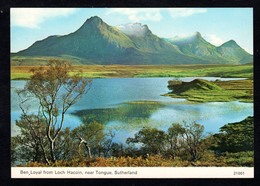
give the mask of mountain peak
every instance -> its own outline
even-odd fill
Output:
[[[94,22],[101,21],[103,20],[99,17],[97,16],[93,16],[88,19],[87,20]]]
[[[239,46],[234,40],[230,40],[228,41],[221,45],[221,46],[226,47],[239,47]]]
[[[227,43],[235,45],[237,45],[237,43],[233,40],[228,40],[230,41],[226,42]]]
[[[92,24],[98,24],[103,22],[103,21],[100,17],[96,16],[93,16],[91,17],[85,21],[86,22],[82,25],[89,24],[91,23]]]
[[[88,30],[94,30],[98,29],[98,28],[106,25],[100,17],[96,16],[91,16],[93,17],[88,18],[84,23],[76,32],[81,33],[85,33],[87,29]]]
[[[251,54],[250,54],[242,48],[233,40],[229,40],[217,48],[219,53],[224,57],[227,59],[233,60],[234,61],[238,61],[240,63],[252,62],[253,60],[253,58]]]
[[[135,36],[140,37],[141,35],[141,37],[146,35],[151,32],[148,27],[147,25],[143,25],[140,23],[130,23],[128,24],[116,26],[116,28],[125,34],[129,36]]]
[[[185,44],[192,44],[194,41],[201,40],[203,39],[200,33],[200,32],[197,31],[191,34],[176,35],[175,37],[167,39],[170,41],[174,44],[180,45]]]
[[[201,32],[196,31],[194,35],[197,37],[202,37],[200,33]]]

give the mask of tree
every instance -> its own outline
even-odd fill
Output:
[[[45,162],[46,157],[50,152],[48,139],[46,135],[46,129],[44,125],[43,126],[44,121],[43,119],[39,120],[39,117],[33,114],[26,116],[22,115],[20,120],[16,121],[16,125],[19,129],[19,135],[13,136],[11,139],[11,159],[12,165],[19,163],[32,161],[33,162]],[[58,160],[62,159],[67,160],[73,159],[76,151],[75,145],[72,137],[71,136],[71,132],[68,127],[62,130],[55,143],[56,151],[56,156]]]
[[[23,90],[17,91],[18,95],[20,98],[20,107],[22,111],[24,119],[26,120],[29,126],[33,125],[33,121],[36,120],[39,124],[45,128],[45,137],[47,137],[49,144],[49,149],[41,148],[46,162],[49,163],[49,156],[51,161],[55,161],[57,156],[55,150],[56,152],[55,141],[59,138],[62,131],[63,126],[65,118],[65,114],[69,108],[79,100],[83,95],[87,93],[91,86],[91,79],[83,79],[81,72],[73,76],[69,76],[69,72],[72,71],[72,66],[69,62],[65,61],[55,60],[50,60],[47,65],[47,69],[40,68],[31,71],[33,74],[30,79],[26,84]],[[39,105],[37,116],[35,113],[35,119],[31,121],[30,115],[27,110],[25,104],[31,99],[36,99]],[[39,143],[42,141],[42,137],[36,134],[35,136]],[[29,127],[30,133],[33,133],[33,129]]]
[[[179,156],[185,159],[191,160],[193,161],[201,159],[209,148],[211,144],[211,137],[206,138],[203,134],[204,130],[204,126],[200,125],[195,122],[189,124],[185,123],[182,125],[178,123],[173,123],[166,133],[164,131],[153,128],[145,128],[141,129],[138,133],[136,133],[134,138],[128,138],[126,142],[128,144],[132,144],[130,143],[136,144],[141,143],[142,145],[140,150],[143,155],[147,154],[153,154],[151,155],[160,154],[166,156],[170,156],[172,157]]]
[[[177,123],[173,123],[171,127],[168,129],[167,134],[167,139],[170,145],[170,151],[171,155],[179,154],[182,149],[184,146],[184,134],[186,130],[185,129],[181,124]]]
[[[214,139],[216,143],[212,146],[212,149],[219,152],[234,152],[249,151],[253,151],[254,149],[254,118],[252,117],[248,117],[242,121],[233,123],[230,123],[225,125],[220,128],[220,133],[214,135]]]
[[[88,124],[86,123],[83,125],[81,125],[73,130],[73,133],[75,137],[79,140],[79,156],[80,158],[83,150],[83,156],[84,158],[86,153],[88,158],[92,158],[94,154],[94,156],[99,156],[99,158],[102,154],[105,158],[107,156],[112,144],[112,139],[114,135],[111,131],[109,133],[105,133],[104,130],[104,125],[103,125],[95,121]]]
[[[145,154],[163,154],[165,150],[165,146],[167,137],[164,131],[156,129],[157,128],[143,128],[137,134],[136,133],[134,138],[128,138],[126,142],[127,144],[134,143],[142,143],[142,149],[141,149],[144,153]]]
[[[42,126],[43,120],[43,119],[36,116],[36,115],[32,114],[30,115],[22,115],[20,120],[15,122],[17,127],[18,126],[20,130],[20,134],[16,136],[12,137],[12,151],[13,162],[17,160],[21,162],[22,161],[36,161],[41,162],[47,159],[46,154],[47,149],[46,149],[48,142],[47,137],[45,137],[45,128],[43,124]]]
[[[184,124],[185,129],[184,136],[185,143],[185,147],[191,156],[193,161],[200,159],[203,155],[205,149],[206,151],[207,147],[205,147],[201,140],[203,139],[204,126],[202,125],[200,125],[195,122],[194,122],[190,124]]]
[[[209,137],[205,139],[203,134],[204,130],[204,126],[200,125],[195,122],[188,124],[185,121],[183,125],[182,125],[178,123],[173,123],[171,127],[168,129],[167,136],[168,141],[170,145],[170,151],[173,155],[182,156],[183,159],[186,156],[187,159],[191,159],[193,161],[200,159],[206,152],[210,145],[209,146],[211,138],[209,138]]]

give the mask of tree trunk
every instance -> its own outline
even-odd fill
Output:
[[[82,138],[80,134],[77,134],[78,137],[81,142],[79,143],[82,144],[82,143],[86,145],[85,146],[87,149],[88,153],[88,157],[91,158],[92,158],[91,151],[90,147],[88,145],[86,140]]]
[[[85,145],[87,149],[88,153],[88,157],[91,158],[92,158],[91,150],[89,146],[85,143]]]
[[[53,162],[56,160],[54,150],[54,141],[52,140],[51,139],[50,144],[51,150],[50,148],[51,152],[51,158]]]

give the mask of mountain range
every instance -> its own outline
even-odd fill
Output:
[[[211,44],[204,39],[198,31],[191,36],[184,38],[161,38],[152,33],[148,26],[138,23],[115,26],[111,26],[105,23],[101,18],[95,16],[86,20],[84,24],[76,31],[67,35],[59,36],[61,35],[50,36],[40,41],[36,41],[32,46],[24,50],[11,54],[11,59],[12,65],[24,65],[28,64],[32,65],[37,63],[37,59],[48,58],[55,58],[68,59],[78,64],[89,64],[108,65],[112,64],[131,65],[170,65],[193,64],[240,64],[253,62],[253,56],[240,47],[235,41],[231,40],[218,47]]]

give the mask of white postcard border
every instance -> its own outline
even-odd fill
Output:
[[[11,178],[74,178],[254,178],[254,167],[11,167]]]

